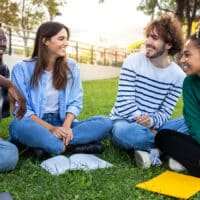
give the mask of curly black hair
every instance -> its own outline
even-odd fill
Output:
[[[200,48],[200,29],[198,29],[196,33],[190,36],[189,39],[190,40],[193,42],[194,42],[195,46],[198,48]]]

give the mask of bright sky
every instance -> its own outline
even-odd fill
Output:
[[[62,10],[62,16],[58,16],[56,20],[60,21],[65,24],[72,29],[79,29],[92,32],[96,32],[105,34],[110,33],[121,31],[130,27],[138,28],[142,29],[149,21],[150,17],[145,15],[140,11],[135,10],[139,4],[141,0],[105,0],[105,2],[100,4],[99,5],[98,0],[67,0],[67,4]]]

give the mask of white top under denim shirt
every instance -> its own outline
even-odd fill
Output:
[[[59,92],[53,85],[53,71],[45,71],[45,72],[47,76],[46,92],[47,99],[44,113],[58,113],[59,107]]]
[[[39,81],[38,86],[34,88],[30,88],[30,80],[34,71],[36,61],[23,61],[16,64],[13,68],[11,75],[11,80],[17,87],[24,96],[26,100],[27,111],[24,117],[28,117],[33,114],[34,114],[40,118],[42,118],[45,111],[46,104],[47,100],[46,92],[47,78],[47,73],[43,72]],[[77,118],[82,108],[82,98],[83,94],[81,81],[80,78],[80,70],[77,64],[73,59],[67,58],[67,63],[72,73],[68,72],[67,83],[67,88],[59,90],[59,110],[60,120],[64,120],[67,112],[73,113]],[[17,109],[17,103],[16,106]]]

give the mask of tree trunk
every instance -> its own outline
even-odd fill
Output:
[[[26,33],[26,31],[24,29],[23,32],[24,37],[23,38],[24,44],[25,56],[27,57],[31,56],[30,55],[28,44],[29,37],[29,33]]]
[[[187,29],[186,38],[189,38],[191,34],[192,24],[195,19],[196,15],[197,5],[197,0],[195,0],[193,1],[193,5],[192,6],[190,0],[186,0],[186,13],[187,25]]]
[[[182,25],[184,21],[184,11],[186,0],[176,0],[175,3],[176,1],[175,16],[179,21]]]

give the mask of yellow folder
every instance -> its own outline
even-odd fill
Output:
[[[178,173],[170,171],[167,170],[161,174],[156,177],[151,179],[151,180],[141,183],[137,184],[136,187],[158,193],[174,197],[183,199],[187,199],[194,195],[195,194],[200,190],[200,178],[198,178],[191,176]]]

